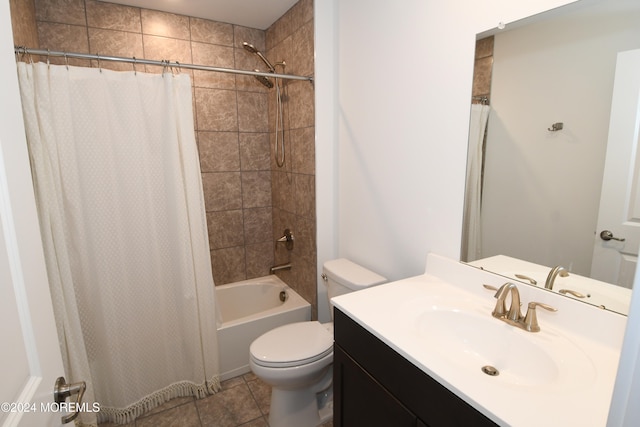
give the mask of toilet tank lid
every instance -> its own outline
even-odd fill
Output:
[[[323,264],[323,272],[331,279],[345,286],[355,290],[380,284],[386,282],[386,278],[351,261],[343,258],[328,261]]]

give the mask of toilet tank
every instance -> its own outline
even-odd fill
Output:
[[[327,287],[327,292],[330,304],[332,306],[330,299],[336,296],[381,284],[387,282],[386,278],[363,267],[347,259],[339,259],[328,261],[323,264],[323,278]]]

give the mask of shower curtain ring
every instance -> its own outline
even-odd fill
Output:
[[[101,63],[101,59],[98,53],[96,53],[97,60],[98,66],[100,73],[102,73]]]
[[[164,78],[164,74],[167,72],[168,62],[168,61],[164,59],[161,60],[163,68],[162,71],[162,75]]]
[[[51,49],[47,48],[47,67],[49,70],[50,66],[50,50]]]
[[[134,75],[137,75],[136,63],[137,61],[135,56],[133,56],[133,65]]]
[[[64,57],[66,69],[69,70],[69,66],[68,57],[66,52],[64,52]]]

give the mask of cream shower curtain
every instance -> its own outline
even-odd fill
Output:
[[[472,261],[481,258],[482,237],[481,230],[481,205],[483,150],[484,137],[491,106],[480,104],[472,104],[471,109],[467,166],[465,198],[464,218],[462,248],[462,255],[463,261]]]
[[[84,401],[99,403],[98,421],[125,422],[171,398],[188,395],[204,396],[219,389],[215,304],[199,163],[194,133],[189,75],[151,74],[38,64],[18,63],[19,79],[35,188],[53,302],[68,383],[85,380],[88,388]],[[96,413],[81,414],[82,424],[96,424]]]

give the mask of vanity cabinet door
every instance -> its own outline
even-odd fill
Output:
[[[334,348],[334,415],[333,426],[338,427],[357,427],[361,426],[374,427],[417,427],[417,417],[408,410],[392,395],[345,353],[337,344]]]
[[[338,309],[334,309],[334,426],[339,427],[381,426],[456,427],[492,427],[496,424],[427,374]],[[364,422],[357,422],[357,416],[364,416],[367,411],[371,412],[371,424]],[[388,423],[390,414],[398,414],[398,420]],[[406,411],[416,418],[405,418],[399,415]],[[355,417],[348,418],[349,422],[340,423],[340,417],[345,420],[344,415]],[[361,371],[355,374],[351,371]]]

